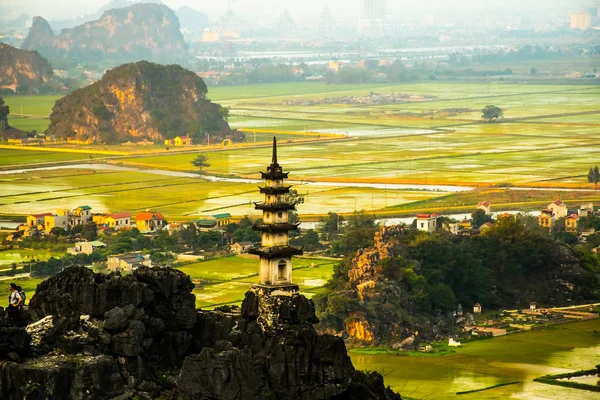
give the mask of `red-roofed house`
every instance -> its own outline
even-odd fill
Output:
[[[416,226],[418,230],[429,232],[435,232],[437,228],[437,221],[438,215],[434,213],[435,214],[418,214],[416,218]]]
[[[491,212],[491,203],[490,203],[486,201],[482,201],[484,202],[480,202],[477,206],[476,209],[479,209],[484,211],[486,215],[489,215]]]
[[[118,230],[124,228],[129,228],[131,223],[131,214],[126,212],[118,213],[112,214],[104,219],[104,224],[113,229]]]
[[[571,215],[565,219],[565,223],[566,231],[569,232],[573,233],[577,233],[578,231],[579,225],[578,227],[580,217],[576,214]]]
[[[552,211],[553,214],[556,219],[564,217],[567,217],[568,213],[567,206],[565,203],[560,200],[557,200],[550,204],[547,208]]]
[[[138,213],[135,218],[136,222],[136,226],[139,231],[143,233],[152,232],[159,230],[166,226],[167,222],[163,215],[159,212],[151,212],[150,211],[146,212]]]

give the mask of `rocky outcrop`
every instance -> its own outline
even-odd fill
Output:
[[[0,339],[0,365],[0,399],[124,399],[133,398],[253,400],[274,399],[373,399],[400,399],[399,395],[385,388],[380,374],[355,372],[341,337],[317,334],[312,326],[316,319],[312,302],[297,292],[254,288],[248,292],[241,308],[225,308],[215,311],[194,310],[193,285],[188,276],[176,270],[141,268],[126,276],[96,274],[84,267],[72,267],[40,284],[30,303],[31,315],[34,321],[24,329],[0,327],[0,338],[9,332],[14,340]]]
[[[34,93],[39,92],[40,87],[51,80],[53,76],[53,72],[52,68],[46,59],[41,56],[38,52],[34,51],[21,50],[6,44],[0,43],[0,90],[12,93]]]
[[[35,17],[29,33],[23,44],[24,49],[37,51],[46,58],[66,58],[80,62],[110,60],[121,62],[137,61],[143,59],[162,62],[175,62],[183,60],[187,57],[187,46],[180,31],[179,21],[174,12],[164,5],[152,4],[135,4],[129,7],[106,10],[98,20],[88,22],[70,29],[64,29],[56,36],[47,21],[40,17]]]
[[[75,91],[57,101],[51,115],[51,124],[46,132],[63,138],[72,137],[82,140],[93,140],[105,143],[117,143],[125,141],[146,139],[155,140],[169,139],[178,136],[188,135],[194,138],[195,143],[201,143],[206,134],[210,134],[213,143],[221,139],[243,140],[243,134],[236,131],[232,131],[225,119],[226,111],[222,106],[206,100],[207,88],[203,80],[194,73],[176,65],[160,65],[147,62],[139,62],[132,64],[124,64],[107,72],[101,80],[85,88]]]

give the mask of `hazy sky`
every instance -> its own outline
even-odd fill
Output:
[[[491,14],[500,10],[504,13],[515,14],[521,12],[531,15],[555,13],[559,11],[566,13],[570,10],[584,10],[594,4],[600,5],[600,0],[505,0],[501,1],[479,0],[388,0],[388,10],[398,17],[428,14],[462,16],[466,17],[486,9]],[[241,16],[245,15],[251,18],[278,19],[282,12],[287,8],[292,16],[300,21],[318,17],[324,5],[328,5],[337,20],[350,20],[358,17],[361,0],[232,0],[234,11]],[[15,13],[24,13],[32,16],[40,15],[48,19],[63,19],[94,12],[109,0],[0,0],[0,16]],[[165,4],[175,9],[185,5],[207,13],[211,19],[219,19],[227,9],[228,0],[162,0]]]

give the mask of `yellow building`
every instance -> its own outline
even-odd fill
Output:
[[[542,210],[539,217],[538,218],[538,222],[539,226],[549,229],[551,229],[554,227],[554,223],[555,221],[554,216],[551,210]]]
[[[129,228],[131,221],[131,214],[124,212],[126,213],[118,213],[112,214],[105,218],[104,224],[110,228],[116,229],[116,230],[124,228]]]
[[[202,41],[211,43],[218,42],[220,38],[218,32],[214,32],[206,31],[203,33]]]
[[[570,16],[570,25],[571,29],[585,30],[591,27],[591,14],[584,12],[572,12]]]
[[[578,232],[579,216],[580,215],[574,214],[572,215],[571,215],[565,219],[565,227],[567,232],[576,233]]]
[[[41,225],[42,226],[44,225],[45,217],[48,216],[53,216],[53,214],[51,213],[44,213],[40,214],[33,214],[28,216],[27,219],[27,223],[26,223],[28,227],[36,227]]]
[[[228,225],[232,223],[232,215],[228,213],[224,213],[220,214],[216,214],[211,217],[216,221],[216,226],[218,227],[222,227]]]
[[[69,229],[69,216],[65,214],[61,215],[52,215],[44,217],[44,230],[46,234],[50,234],[53,228],[61,228],[67,230]]]
[[[135,219],[136,224],[136,228],[142,233],[153,232],[161,229],[167,225],[167,222],[163,215],[159,212],[152,212],[148,211],[146,212],[138,213]]]
[[[191,137],[187,136],[178,136],[173,139],[168,139],[164,141],[165,145],[183,146],[187,146],[191,145],[193,140]]]
[[[331,61],[329,64],[329,70],[332,70],[338,72],[342,65],[341,62],[335,61]]]

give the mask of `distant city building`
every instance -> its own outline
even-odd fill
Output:
[[[591,27],[591,14],[587,12],[572,12],[570,16],[570,28],[574,30],[576,29],[581,30],[585,30]]]
[[[394,33],[398,24],[387,15],[387,0],[361,0],[361,11],[360,18],[358,22],[358,30],[359,34],[369,36],[380,36],[385,34]]]

